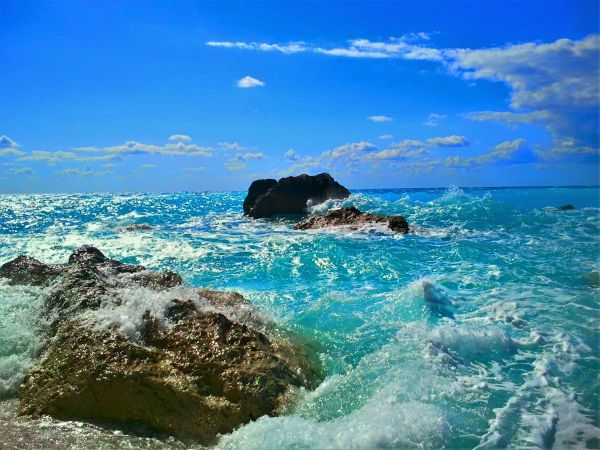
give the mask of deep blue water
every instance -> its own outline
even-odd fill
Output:
[[[276,418],[264,417],[221,439],[222,448],[495,448],[502,447],[563,448],[599,445],[600,434],[599,319],[600,219],[599,188],[511,188],[358,190],[346,201],[331,201],[314,209],[313,214],[350,203],[370,213],[403,214],[416,230],[405,237],[380,229],[299,232],[290,220],[250,220],[240,214],[244,193],[3,195],[0,199],[0,264],[24,253],[48,263],[62,263],[81,244],[93,244],[113,259],[179,272],[190,285],[241,291],[255,305],[284,326],[299,331],[318,346],[328,378],[313,392],[304,392],[291,414]],[[0,283],[0,399],[14,397],[39,343],[31,318],[39,305],[40,293],[33,288],[11,287]],[[88,430],[72,425],[73,440],[90,439],[110,445],[145,446],[147,442]],[[153,231],[122,232],[119,228],[136,223],[150,224]],[[59,423],[50,421],[39,433],[65,432]],[[442,304],[434,307],[423,299],[428,288]],[[560,212],[552,208],[569,203],[577,209]]]

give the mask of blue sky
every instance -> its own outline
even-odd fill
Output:
[[[252,179],[328,171],[350,188],[598,184],[598,62],[600,49],[597,2],[337,2],[276,3],[136,2],[0,2],[0,192],[245,190]]]

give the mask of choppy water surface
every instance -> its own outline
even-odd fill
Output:
[[[297,232],[290,221],[252,221],[240,215],[244,193],[25,195],[0,197],[0,264],[24,253],[49,263],[65,262],[71,251],[83,244],[94,244],[110,257],[156,269],[177,271],[192,285],[240,291],[267,315],[319,343],[328,377],[315,391],[306,393],[290,415],[276,418],[264,417],[220,439],[219,447],[253,449],[319,448],[583,448],[600,446],[599,310],[600,222],[597,188],[500,189],[355,191],[350,199],[318,206],[320,212],[346,203],[366,211],[404,215],[419,231],[403,237],[382,230]],[[34,359],[39,342],[33,322],[42,298],[36,288],[10,287],[0,282],[0,432],[4,446],[19,448],[146,448],[179,447],[177,442],[136,438],[80,423],[45,420],[21,423],[15,419],[17,387]],[[446,304],[433,309],[424,299],[424,280],[438,299]],[[155,227],[148,231],[120,232],[121,227],[141,222]],[[547,208],[569,203],[577,207],[572,211],[558,211]]]

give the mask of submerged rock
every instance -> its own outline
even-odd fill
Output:
[[[305,213],[308,202],[315,204],[321,203],[329,199],[340,199],[347,198],[350,194],[349,190],[337,182],[326,172],[318,175],[312,176],[306,174],[283,178],[278,181],[271,179],[254,181],[251,185],[244,203],[244,213],[254,218],[264,218],[279,215],[292,215]]]
[[[222,312],[231,309],[253,310],[241,294],[179,288],[181,277],[173,272],[153,273],[140,266],[130,266],[108,258],[94,247],[85,246],[72,253],[67,266],[58,266],[44,310],[50,325],[43,328],[47,338],[43,353],[24,381],[20,394],[20,414],[34,417],[46,415],[65,420],[82,420],[124,427],[145,427],[150,430],[211,444],[219,433],[227,433],[239,426],[266,414],[278,414],[295,388],[311,388],[320,378],[319,364],[296,341],[283,339],[284,333],[271,333],[265,328],[254,327],[255,321],[233,319]],[[115,326],[105,326],[96,312],[108,313],[122,304],[120,289],[139,285],[141,295],[163,295],[167,299],[160,313],[144,310],[128,311],[128,321],[140,324],[135,338],[125,335]],[[47,271],[40,262],[25,264],[21,257],[2,267],[2,275],[7,274],[18,283],[32,270]]]
[[[347,226],[356,227],[368,224],[377,223],[387,223],[389,228],[398,233],[407,233],[409,230],[409,226],[406,220],[401,216],[387,216],[361,212],[358,208],[351,206],[333,210],[322,216],[312,216],[302,221],[295,225],[295,229],[300,230],[316,229],[335,226]]]

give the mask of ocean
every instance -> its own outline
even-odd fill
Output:
[[[264,315],[307,338],[318,350],[327,377],[314,391],[304,391],[287,416],[261,418],[221,437],[216,447],[224,449],[527,448],[598,448],[600,444],[600,319],[600,217],[599,188],[482,188],[353,190],[350,199],[330,201],[313,208],[313,214],[349,204],[367,212],[404,215],[415,232],[400,236],[382,227],[295,231],[291,219],[251,220],[241,214],[245,192],[150,194],[61,194],[0,196],[0,265],[23,253],[47,263],[64,263],[73,249],[91,243],[113,259],[179,273],[189,285],[242,292]],[[79,422],[62,422],[47,418],[24,422],[16,418],[18,388],[41,346],[35,323],[45,296],[41,289],[0,284],[0,448],[190,448],[175,440],[140,437]],[[144,223],[153,229],[122,232],[122,227]],[[132,304],[142,312],[151,299],[139,298]],[[563,204],[574,204],[574,210],[556,210]],[[424,300],[433,295],[435,304]]]

